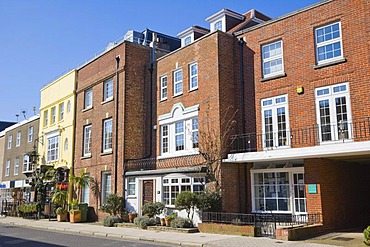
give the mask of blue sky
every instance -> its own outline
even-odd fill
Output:
[[[27,117],[33,116],[33,106],[35,106],[37,115],[40,104],[40,89],[61,75],[68,70],[76,67],[103,49],[110,42],[114,41],[123,36],[130,29],[141,31],[147,28],[166,34],[175,36],[180,32],[193,25],[200,25],[208,28],[208,24],[204,19],[224,8],[227,8],[242,14],[253,8],[273,18],[277,17],[320,1],[318,0],[259,0],[255,1],[247,0],[242,1],[230,0],[107,0],[9,0],[0,0],[0,80],[1,86],[0,109],[0,121],[16,121],[16,114],[20,114],[19,121],[23,120],[22,111],[26,111]]]

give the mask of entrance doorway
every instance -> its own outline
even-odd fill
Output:
[[[154,184],[154,180],[143,180],[142,183],[142,201],[141,199],[142,205],[143,205],[148,202],[154,202],[154,186],[155,188]]]

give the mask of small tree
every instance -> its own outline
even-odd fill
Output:
[[[370,246],[370,226],[368,226],[363,232],[365,240],[364,243],[365,245]]]
[[[218,212],[222,210],[222,200],[221,193],[218,191],[205,191],[205,192],[198,194],[198,201],[197,208],[202,211],[205,212]]]
[[[121,215],[124,210],[124,198],[119,196],[115,194],[110,194],[106,199],[104,204],[101,206],[101,210],[104,212],[109,213],[109,214],[114,216]]]
[[[148,217],[153,217],[155,215],[161,214],[164,208],[165,208],[165,204],[161,202],[148,202],[144,204],[142,210],[143,214],[150,216]]]
[[[219,121],[214,120],[210,114],[210,106],[208,102],[208,106],[206,110],[205,117],[204,121],[202,121],[202,127],[199,131],[199,152],[204,160],[203,164],[207,170],[207,177],[209,182],[214,182],[214,191],[221,191],[220,183],[221,161],[226,155],[228,151],[230,145],[229,140],[231,134],[235,126],[236,122],[235,118],[237,111],[232,111],[232,107],[228,107],[221,117]],[[219,123],[220,129],[215,128]]]
[[[80,202],[82,199],[82,192],[83,188],[87,187],[89,185],[90,179],[89,175],[85,174],[83,169],[81,172],[79,176],[72,176],[71,179],[74,186],[74,188],[77,193],[77,200]]]
[[[181,192],[177,197],[175,201],[175,204],[176,208],[181,210],[185,209],[187,213],[187,216],[189,219],[193,219],[194,213],[195,208],[198,203],[198,198],[197,194],[194,193],[189,191],[183,191],[185,192]],[[190,218],[190,214],[192,211],[192,217]]]

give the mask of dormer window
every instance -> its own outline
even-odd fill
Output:
[[[191,36],[189,36],[184,39],[184,44],[185,46],[191,43]]]
[[[240,23],[244,20],[245,16],[230,10],[226,9],[222,9],[222,10],[218,12],[207,18],[206,17],[206,21],[210,23],[210,31],[213,32],[217,30],[219,30],[225,32],[229,31],[232,28]]]
[[[222,31],[222,20],[218,21],[214,24],[214,30],[218,30]]]
[[[209,33],[209,30],[199,26],[193,26],[181,32],[177,35],[181,40],[181,45],[182,47],[186,46],[190,44],[199,38],[208,33]]]

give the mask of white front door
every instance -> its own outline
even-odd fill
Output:
[[[306,201],[305,186],[304,177],[304,173],[293,173],[293,191],[292,189],[293,195],[293,213],[296,214],[305,213],[307,212]]]

